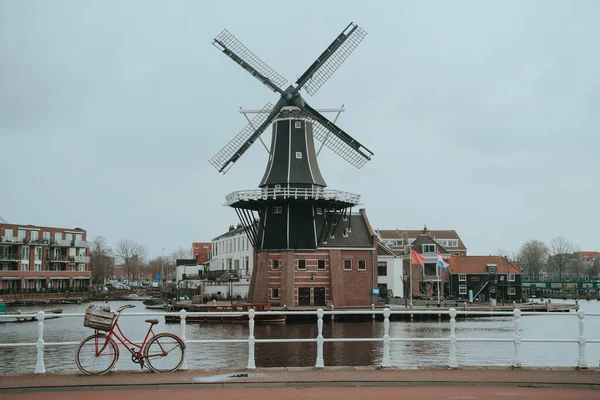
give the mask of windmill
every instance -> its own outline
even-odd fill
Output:
[[[262,134],[272,124],[273,130],[269,158],[265,172],[257,190],[235,192],[227,196],[226,204],[235,209],[254,248],[258,250],[279,249],[314,249],[326,241],[337,221],[350,215],[347,210],[360,203],[360,196],[336,190],[327,190],[317,162],[314,139],[330,149],[356,168],[360,168],[371,159],[372,152],[307,103],[300,94],[302,88],[311,96],[317,92],[366,36],[366,32],[351,22],[335,39],[296,82],[284,89],[287,80],[267,65],[225,29],[214,40],[213,45],[274,92],[279,93],[280,97],[276,104],[267,103],[247,125],[228,144],[208,161],[220,172],[226,173]]]

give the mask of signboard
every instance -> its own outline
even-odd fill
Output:
[[[378,288],[373,288],[372,290],[372,294],[377,295],[381,294],[380,293],[380,289]]]
[[[157,280],[157,281],[162,279],[162,275],[160,274],[156,274],[155,276],[155,280]]]

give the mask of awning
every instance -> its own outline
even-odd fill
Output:
[[[0,277],[0,280],[19,280],[22,278],[18,277]]]
[[[67,280],[70,278],[68,277],[50,277],[51,280]]]

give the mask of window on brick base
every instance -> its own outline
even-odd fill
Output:
[[[359,260],[358,263],[358,270],[361,271],[366,271],[366,260]]]
[[[320,270],[325,270],[326,268],[325,264],[325,260],[318,260],[318,264],[317,269]]]
[[[459,285],[459,294],[463,295],[467,294],[467,285]]]
[[[352,260],[344,260],[343,268],[345,271],[349,271],[352,270]]]
[[[272,269],[274,270],[278,270],[279,268],[279,260],[272,260]]]
[[[298,269],[301,270],[306,270],[306,260],[298,260]]]
[[[514,287],[510,287],[509,290],[508,294],[511,295],[515,295],[516,293],[516,291]]]
[[[378,264],[378,276],[387,276],[387,262],[385,261],[379,261]]]
[[[272,288],[271,291],[271,298],[274,299],[279,299],[279,289],[277,288]]]

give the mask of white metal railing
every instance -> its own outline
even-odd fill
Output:
[[[90,257],[88,256],[73,256],[73,262],[84,263],[86,263],[90,261]]]
[[[179,312],[145,313],[124,313],[120,317],[180,315],[181,337],[186,344],[195,343],[201,344],[216,343],[246,343],[248,347],[247,369],[255,369],[255,343],[316,343],[317,347],[315,368],[324,368],[323,349],[324,343],[335,342],[382,342],[383,355],[380,367],[391,367],[390,348],[391,342],[450,342],[447,366],[451,368],[457,368],[457,342],[498,342],[513,343],[513,358],[511,366],[517,368],[522,366],[520,355],[521,343],[573,343],[578,345],[577,360],[577,368],[587,369],[585,350],[587,343],[600,344],[600,337],[588,340],[584,335],[584,327],[585,317],[600,317],[600,313],[586,313],[582,310],[570,315],[578,319],[578,337],[570,339],[544,338],[522,338],[520,332],[520,320],[523,315],[548,316],[566,316],[562,313],[544,312],[523,312],[518,309],[508,312],[480,311],[459,311],[453,308],[447,311],[437,310],[417,310],[395,311],[386,308],[382,310],[338,311],[318,309],[317,311],[265,311],[259,312],[252,310],[245,312],[188,312],[183,309]],[[317,338],[256,339],[254,335],[255,315],[271,315],[275,313],[282,315],[317,315]],[[222,317],[243,315],[249,316],[249,334],[247,339],[187,339],[186,334],[186,316],[201,316]],[[450,315],[450,336],[444,337],[411,338],[403,337],[390,337],[390,315],[416,315]],[[323,319],[328,314],[333,322],[335,315],[371,315],[374,320],[376,315],[384,315],[384,331],[382,337],[338,338],[323,338]],[[472,316],[512,316],[514,323],[514,333],[512,338],[494,338],[456,337],[456,316],[467,315]],[[37,352],[35,374],[44,374],[46,371],[44,363],[44,346],[70,346],[79,345],[79,341],[59,342],[45,342],[43,337],[45,313],[40,310],[37,314],[38,338],[36,342],[26,343],[0,343],[0,347],[19,347],[36,346]],[[60,318],[83,317],[85,313],[62,313]],[[18,314],[0,315],[0,320],[22,316]],[[184,358],[183,370],[188,368]]]
[[[226,196],[226,206],[242,201],[252,201],[272,199],[285,199],[324,200],[335,200],[356,205],[360,204],[361,196],[356,194],[337,190],[305,188],[287,188],[275,189],[272,188],[268,189],[263,189],[239,191],[234,192]]]

